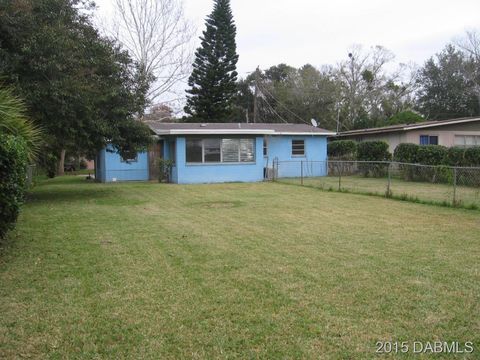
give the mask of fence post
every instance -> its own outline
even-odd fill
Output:
[[[389,161],[387,169],[388,177],[387,185],[386,198],[391,197],[391,164]]]
[[[303,175],[303,159],[300,163],[301,167],[301,184],[303,187],[304,182]]]
[[[341,191],[341,183],[342,171],[343,163],[339,163],[339,177],[338,190]]]
[[[453,183],[453,204],[451,205],[456,206],[457,204],[456,194],[457,182],[457,168],[455,167],[452,169],[454,170]]]
[[[279,164],[278,162],[278,158],[274,158],[273,163],[274,161],[273,172],[273,181],[276,181],[278,176],[278,168]]]

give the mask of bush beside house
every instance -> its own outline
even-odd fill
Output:
[[[329,158],[333,160],[352,160],[350,161],[356,160],[357,152],[357,142],[350,140],[337,140],[328,143],[327,153]]]
[[[475,167],[480,165],[480,147],[463,148],[459,147],[454,147],[448,148],[437,145],[419,145],[407,143],[404,143],[397,146],[394,152],[394,160],[398,162],[407,163],[440,166]]]

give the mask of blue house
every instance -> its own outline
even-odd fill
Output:
[[[327,136],[335,134],[326,130],[302,124],[200,123],[158,123],[149,125],[158,139],[160,152],[151,151],[137,154],[135,159],[122,159],[119,154],[103,150],[97,157],[98,165],[97,179],[103,182],[129,180],[144,180],[153,179],[154,156],[158,156],[173,163],[170,176],[170,182],[181,184],[227,182],[252,182],[261,181],[273,174],[277,177],[326,176],[327,144]],[[279,163],[283,166],[274,166]]]

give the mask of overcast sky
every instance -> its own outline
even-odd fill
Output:
[[[414,62],[421,64],[429,57],[442,49],[445,44],[468,29],[480,28],[480,0],[271,0],[232,0],[231,4],[237,27],[237,50],[240,55],[238,69],[241,75],[259,65],[262,69],[282,62],[294,66],[300,66],[307,63],[317,66],[324,64],[333,64],[346,58],[350,45],[361,44],[365,46],[383,45],[395,53],[397,62]],[[212,10],[213,0],[184,0],[186,15],[197,25],[199,34],[204,28],[204,19]],[[110,14],[113,0],[95,0],[102,14]]]

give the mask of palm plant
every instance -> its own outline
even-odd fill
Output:
[[[32,123],[25,115],[26,109],[22,100],[15,96],[10,88],[0,87],[0,133],[6,133],[23,138],[26,143],[29,158],[32,162],[38,154],[42,141],[42,132],[40,128]]]

